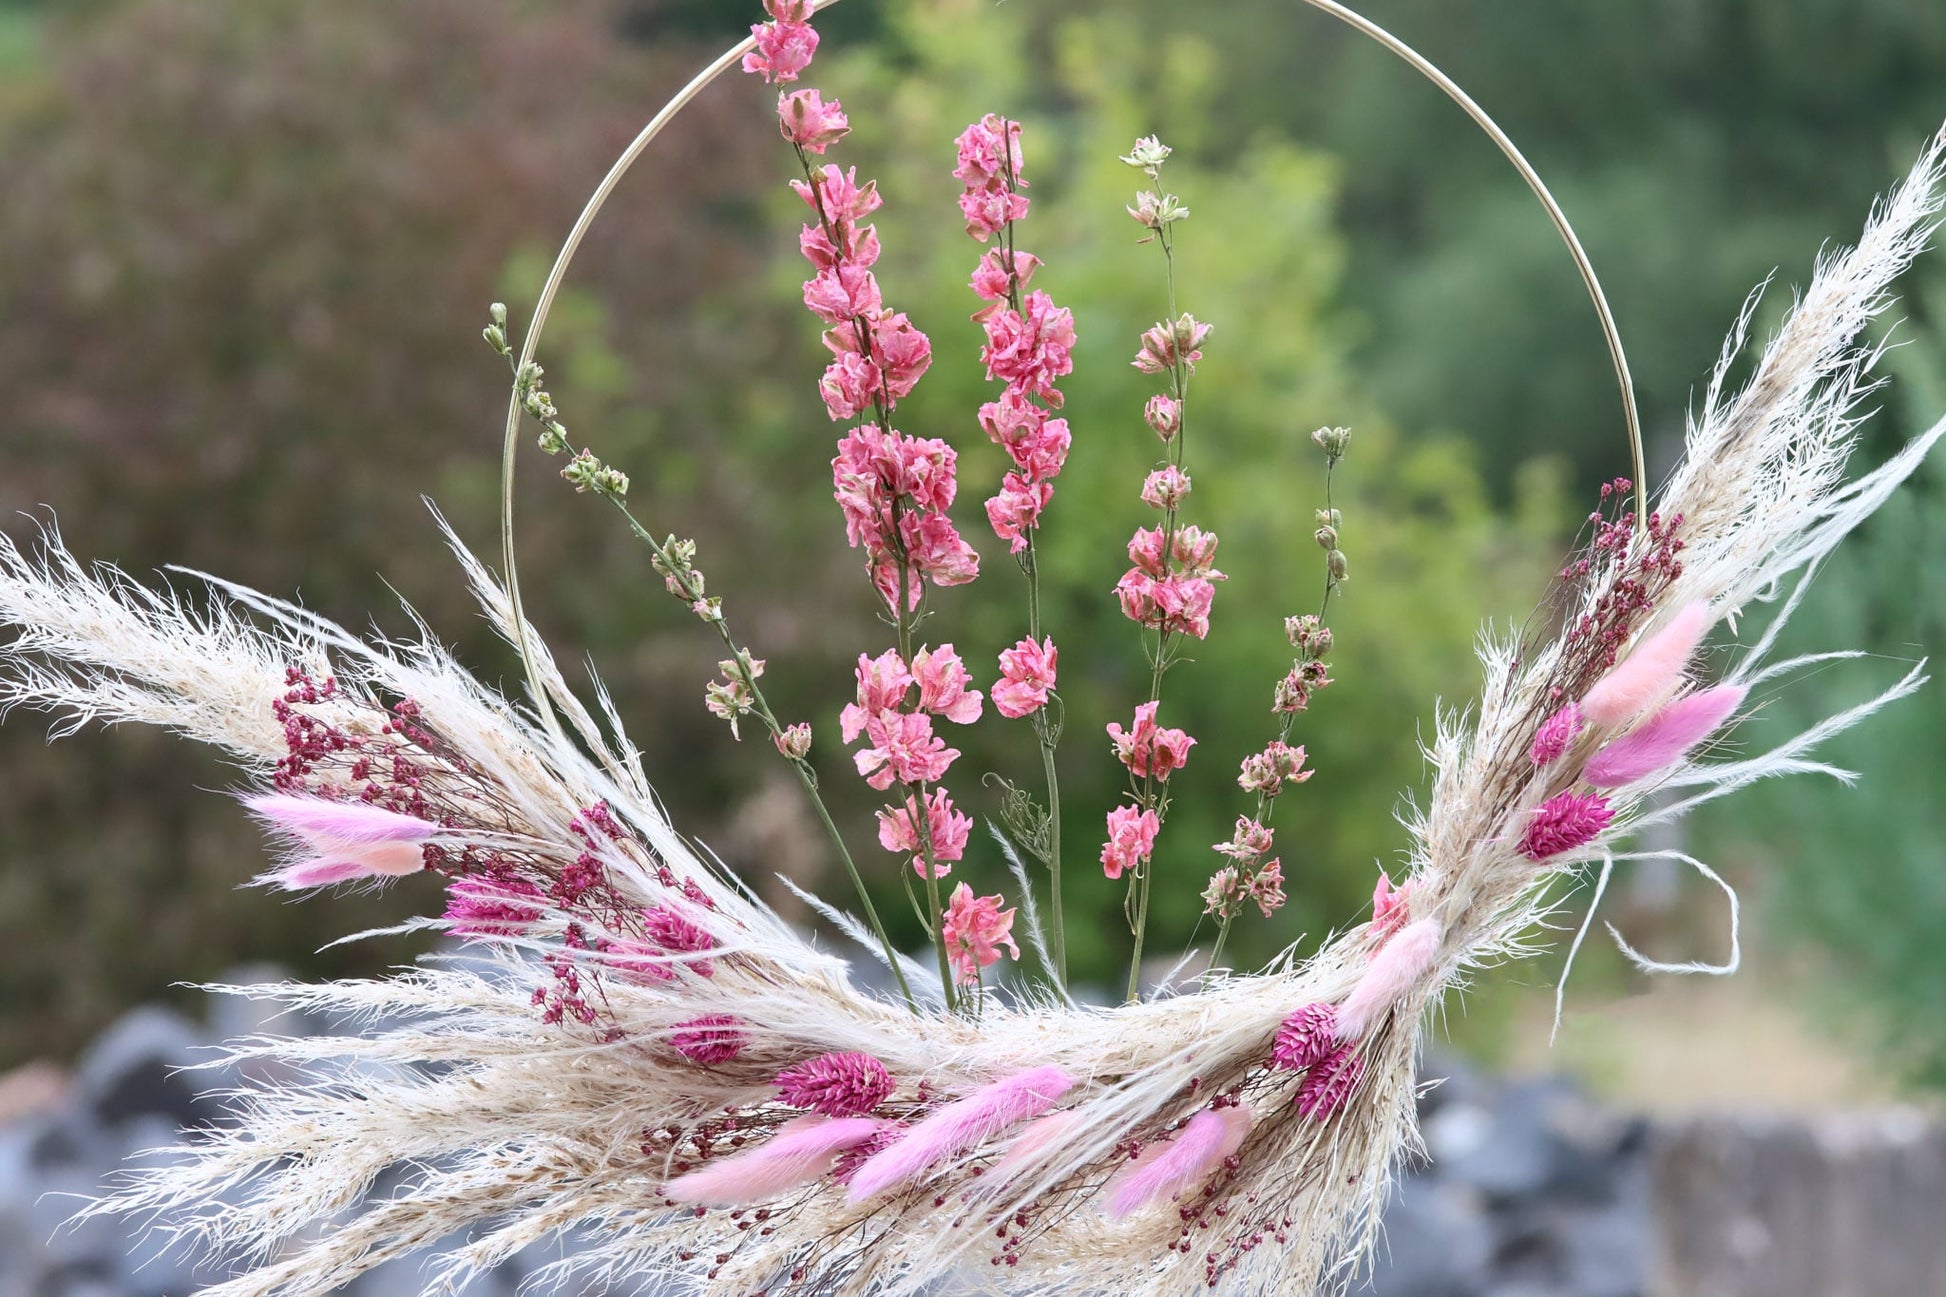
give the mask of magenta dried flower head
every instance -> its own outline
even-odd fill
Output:
[[[1531,762],[1537,766],[1549,765],[1560,757],[1584,726],[1584,718],[1578,705],[1570,702],[1557,711],[1544,722],[1534,738],[1530,754]]]
[[[741,1025],[738,1019],[728,1015],[711,1015],[676,1024],[669,1039],[672,1047],[690,1061],[704,1065],[717,1065],[734,1059],[744,1048],[747,1040],[737,1028]]]
[[[1294,1071],[1310,1068],[1337,1050],[1336,1031],[1336,1009],[1328,1003],[1316,1002],[1305,1006],[1287,1017],[1277,1032],[1271,1055],[1272,1066]]]
[[[1607,800],[1598,794],[1564,792],[1548,800],[1534,810],[1519,843],[1519,852],[1531,860],[1542,861],[1587,844],[1607,828],[1613,819],[1613,812]]]
[[[807,1109],[836,1119],[868,1114],[891,1094],[895,1083],[884,1065],[876,1057],[860,1052],[850,1051],[827,1053],[781,1072],[775,1080],[781,1100],[793,1107]]]
[[[462,877],[450,882],[444,917],[454,935],[463,937],[504,938],[519,936],[544,917],[541,890],[531,882],[515,877],[500,878]]]
[[[1338,1048],[1312,1066],[1299,1086],[1295,1101],[1299,1114],[1320,1121],[1329,1119],[1346,1105],[1363,1074],[1364,1062],[1353,1043]]]

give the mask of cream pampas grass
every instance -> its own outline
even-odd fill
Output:
[[[1393,1169],[1414,1148],[1414,1063],[1431,1010],[1475,968],[1527,954],[1562,891],[1637,829],[1759,778],[1820,769],[1815,744],[1919,685],[1920,671],[1770,753],[1719,761],[1701,741],[1722,715],[1682,723],[1686,684],[1704,636],[1806,573],[1914,469],[1946,421],[1870,472],[1846,480],[1855,420],[1878,352],[1859,338],[1934,227],[1945,155],[1936,139],[1850,250],[1827,256],[1737,394],[1722,390],[1750,314],[1745,312],[1648,528],[1608,527],[1556,601],[1559,624],[1521,639],[1487,636],[1479,700],[1443,715],[1429,752],[1436,778],[1418,813],[1402,923],[1352,923],[1313,956],[1150,1002],[1095,1009],[1040,995],[989,999],[980,1020],[882,1002],[685,841],[649,790],[611,709],[577,703],[506,589],[461,549],[458,556],[485,611],[528,658],[537,697],[515,704],[471,678],[432,641],[367,644],[291,605],[204,577],[202,599],[157,592],[75,561],[50,533],[31,551],[0,541],[0,702],[54,713],[62,730],[90,720],[158,723],[227,751],[266,796],[253,804],[322,864],[345,860],[382,874],[427,867],[451,882],[445,926],[475,943],[479,958],[428,964],[386,979],[236,990],[365,1024],[362,1036],[237,1042],[231,1057],[256,1063],[228,1121],[87,1209],[169,1232],[239,1263],[217,1296],[324,1294],[382,1263],[462,1235],[426,1276],[429,1291],[460,1283],[535,1243],[572,1233],[577,1245],[546,1277],[575,1286],[685,1273],[706,1293],[919,1293],[950,1275],[1016,1293],[1316,1292],[1349,1282],[1370,1250]],[[787,1100],[810,1062],[830,1055],[868,1055],[867,1112],[811,1115]],[[1725,685],[1739,691],[1802,666],[1766,660],[1794,593],[1748,649],[1722,645]],[[383,815],[339,818],[300,799],[374,805]],[[1600,751],[1619,775],[1595,792],[1584,772]]]

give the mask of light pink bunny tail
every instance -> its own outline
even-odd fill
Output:
[[[354,861],[317,858],[291,864],[262,877],[260,881],[291,892],[326,886],[372,876],[364,865]]]
[[[1744,685],[1723,685],[1686,696],[1663,708],[1636,729],[1602,748],[1588,763],[1583,776],[1594,787],[1613,788],[1629,784],[1667,768],[1724,723],[1744,701],[1748,691]]]
[[[1255,1121],[1248,1108],[1230,1107],[1200,1112],[1190,1119],[1181,1132],[1155,1157],[1125,1174],[1114,1188],[1108,1210],[1110,1217],[1119,1220],[1160,1200],[1176,1198],[1200,1184],[1224,1160],[1236,1152]]]
[[[1362,1036],[1373,1019],[1412,988],[1425,974],[1438,950],[1443,933],[1438,921],[1428,918],[1415,921],[1402,929],[1376,953],[1359,983],[1337,1010],[1337,1035],[1339,1040],[1352,1040]]]
[[[832,1119],[810,1114],[787,1123],[762,1147],[718,1161],[669,1182],[662,1192],[672,1201],[699,1206],[741,1206],[763,1202],[818,1179],[831,1169],[839,1154],[871,1139],[883,1124],[870,1118]]]
[[[1702,600],[1685,604],[1664,628],[1642,641],[1629,656],[1597,682],[1579,702],[1580,711],[1588,723],[1603,727],[1623,725],[1673,687],[1689,658],[1712,623],[1708,607]]]
[[[372,844],[330,848],[329,853],[297,861],[260,877],[259,881],[290,890],[300,890],[363,878],[401,877],[422,870],[425,866],[421,844],[405,842],[382,842]]]
[[[1034,1164],[1049,1149],[1059,1146],[1079,1115],[1071,1111],[1063,1111],[1049,1114],[1036,1120],[1023,1131],[993,1168],[992,1175],[1005,1178]]]
[[[362,843],[423,841],[439,832],[438,824],[367,804],[279,794],[266,794],[244,798],[244,805],[277,828],[327,846]]]
[[[1015,1124],[1044,1113],[1074,1085],[1074,1079],[1059,1067],[1045,1065],[999,1081],[949,1104],[914,1127],[904,1138],[869,1160],[859,1169],[850,1186],[850,1201],[857,1203],[893,1185],[915,1178],[935,1164],[989,1138]]]

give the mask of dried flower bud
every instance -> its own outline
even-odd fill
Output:
[[[1171,441],[1180,430],[1182,419],[1181,403],[1168,395],[1159,394],[1150,398],[1144,409],[1144,416],[1148,425],[1165,444]]]
[[[1326,453],[1328,464],[1333,464],[1344,455],[1350,436],[1350,429],[1342,427],[1321,427],[1313,432],[1312,439],[1316,445]]]
[[[1127,208],[1129,215],[1144,227],[1157,232],[1190,216],[1190,212],[1175,194],[1144,191],[1137,194],[1135,205]]]
[[[1342,583],[1348,579],[1348,563],[1345,555],[1341,550],[1331,549],[1327,555],[1327,569],[1330,581],[1334,585]]]
[[[780,754],[791,760],[803,760],[807,758],[812,746],[813,736],[811,726],[807,723],[796,723],[773,735],[773,742]]]
[[[503,327],[497,324],[490,324],[483,329],[482,335],[488,344],[494,349],[496,353],[504,356],[509,354],[510,350]]]
[[[1327,525],[1318,528],[1313,536],[1319,547],[1327,551],[1335,550],[1339,538],[1336,529]]]
[[[1191,477],[1172,466],[1166,466],[1151,473],[1145,481],[1141,494],[1142,501],[1158,509],[1175,509],[1191,491]]]
[[[1321,659],[1328,655],[1334,643],[1334,635],[1328,626],[1319,626],[1312,636],[1308,649],[1314,659]]]
[[[508,319],[508,309],[504,303],[495,301],[489,306],[490,321],[496,326],[504,328]]]
[[[1342,512],[1332,507],[1331,509],[1317,509],[1314,514],[1316,525],[1321,526],[1342,527]]]
[[[566,452],[568,448],[564,426],[557,421],[550,421],[543,426],[537,440],[539,448],[545,453],[551,455],[558,455]]]
[[[583,449],[561,471],[562,478],[570,483],[579,494],[595,488],[595,479],[603,467],[598,459],[590,451]]]
[[[1153,178],[1156,172],[1173,151],[1155,136],[1141,137],[1133,145],[1130,154],[1119,159],[1130,167],[1146,172]]]
[[[1277,712],[1293,713],[1302,712],[1308,708],[1310,689],[1300,672],[1294,669],[1279,682],[1274,695],[1273,710]]]

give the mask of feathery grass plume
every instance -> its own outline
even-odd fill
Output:
[[[1348,1286],[1371,1247],[1393,1167],[1414,1146],[1414,1065],[1428,1008],[1474,967],[1526,954],[1563,881],[1637,828],[1761,777],[1820,769],[1811,748],[1916,685],[1920,672],[1765,754],[1705,765],[1686,747],[1661,774],[1685,799],[1651,810],[1625,785],[1538,860],[1520,846],[1537,810],[1584,791],[1601,727],[1567,735],[1550,761],[1532,760],[1542,726],[1610,673],[1615,651],[1693,607],[1729,615],[1809,569],[1914,469],[1946,422],[1849,484],[1843,474],[1877,350],[1856,340],[1933,230],[1946,140],[1933,141],[1905,185],[1875,209],[1857,248],[1826,256],[1739,394],[1722,392],[1747,312],[1645,531],[1611,531],[1564,588],[1564,630],[1484,644],[1485,684],[1475,708],[1442,712],[1429,753],[1436,781],[1412,828],[1410,926],[1353,925],[1300,964],[1289,956],[1254,976],[1213,977],[1193,993],[1106,1009],[992,995],[977,1023],[929,1006],[916,1015],[858,992],[843,968],[691,848],[658,806],[618,725],[578,706],[506,593],[463,555],[487,614],[527,650],[533,707],[559,709],[565,730],[480,685],[431,639],[367,644],[299,608],[212,579],[197,602],[76,563],[50,533],[36,558],[0,540],[0,619],[19,629],[0,650],[0,702],[86,719],[159,723],[226,749],[256,782],[286,796],[362,802],[441,826],[425,862],[447,880],[474,951],[377,980],[246,988],[241,993],[363,1024],[361,1036],[244,1041],[229,1051],[250,1078],[229,1122],[128,1177],[84,1214],[142,1220],[237,1262],[213,1297],[310,1297],[463,1231],[468,1241],[427,1273],[428,1288],[455,1287],[533,1244],[572,1235],[579,1245],[542,1278],[586,1288],[683,1273],[708,1292],[919,1294],[969,1261],[1000,1263],[1016,1293],[1314,1292]],[[779,1074],[835,1052],[870,1055],[894,1082],[868,1113],[815,1123],[775,1097]],[[1181,1154],[1196,1191],[1107,1220],[1113,1177],[1157,1143],[1143,1174]],[[1319,1004],[1360,1027],[1330,1054],[1276,1049],[1291,1016]],[[773,0],[763,67],[779,74],[806,51],[810,0]],[[774,1192],[762,1230],[722,1211],[675,1211],[653,1188],[699,1184],[717,1199]],[[1727,665],[1726,684],[1744,688],[1793,664],[1765,665],[1774,628]],[[1241,1142],[1214,1163],[1203,1158],[1213,1108]]]

